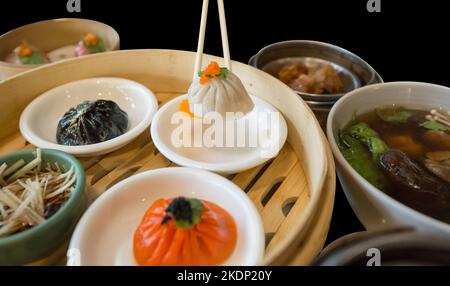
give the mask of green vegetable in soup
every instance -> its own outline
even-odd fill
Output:
[[[374,137],[378,137],[378,136],[377,132],[370,128],[366,123],[362,122],[351,126],[347,129],[347,132],[353,137],[358,139],[362,141],[363,143],[368,144],[369,139]]]
[[[399,106],[394,108],[372,110],[352,118],[348,123],[336,136],[341,153],[356,172],[367,180],[371,184],[396,200],[426,215],[450,223],[450,112],[441,108],[428,110],[408,109]]]
[[[431,121],[427,121],[421,124],[420,126],[430,130],[437,131],[447,131],[449,128],[446,126],[438,122],[429,120]]]
[[[404,109],[405,108],[384,108],[382,109],[376,109],[376,114],[384,121],[391,123],[406,123],[410,117],[414,114],[413,111]]]
[[[378,162],[379,158],[386,152],[388,148],[386,144],[380,138],[376,137],[373,137],[369,139],[369,143],[368,146],[369,150],[372,154],[372,158],[376,161]]]
[[[379,158],[388,148],[384,142],[380,139],[378,134],[365,123],[361,122],[351,126],[347,130],[348,134],[354,138],[358,140],[365,145],[366,145],[372,155],[373,160],[377,162]]]
[[[344,132],[339,132],[337,137],[338,146],[342,153],[344,157],[355,170],[369,182],[376,187],[381,189],[385,187],[385,179],[383,173],[379,170],[377,161],[373,159],[371,153],[361,141],[353,137],[349,134]]]

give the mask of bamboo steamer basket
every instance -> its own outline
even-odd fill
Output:
[[[93,33],[99,35],[104,41],[106,50],[111,51],[119,49],[120,43],[120,39],[118,34],[115,29],[103,23],[86,19],[66,18],[41,21],[26,25],[15,29],[0,36],[0,80],[2,80],[22,72],[27,71],[43,65],[27,65],[8,63],[3,60],[23,41],[27,41],[30,44],[37,47],[43,51],[48,52],[67,45],[75,45],[88,33]]]
[[[325,137],[316,119],[306,103],[302,100],[288,87],[269,75],[250,66],[237,62],[232,62],[233,70],[241,79],[250,94],[261,98],[275,106],[283,115],[288,125],[288,141],[276,158],[267,163],[244,172],[227,177],[244,190],[254,203],[262,218],[266,237],[266,250],[264,265],[308,265],[323,247],[328,232],[334,200],[335,186],[335,170],[332,156]],[[0,155],[20,149],[33,147],[21,136],[18,127],[20,114],[33,99],[47,90],[69,82],[86,78],[108,76],[125,78],[137,81],[151,89],[157,95],[160,105],[179,95],[186,93],[192,79],[192,69],[195,59],[195,53],[171,50],[130,50],[104,53],[48,65],[13,77],[0,83],[0,105],[2,109],[0,120],[4,127],[0,131]],[[86,171],[88,194],[91,202],[117,182],[139,172],[159,168],[176,166],[159,153],[151,141],[149,132],[144,132],[133,142],[118,150],[106,155],[80,159]],[[34,264],[43,264],[54,263],[55,258],[46,258]],[[212,60],[223,62],[221,58],[205,55],[204,62]],[[59,252],[64,253],[63,246]]]

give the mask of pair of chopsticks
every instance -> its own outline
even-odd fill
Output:
[[[197,77],[202,65],[203,53],[204,44],[206,27],[207,17],[208,12],[209,0],[203,0],[200,28],[197,51],[194,68],[193,78],[195,79]],[[225,63],[225,67],[231,71],[231,62],[229,48],[227,32],[225,13],[223,0],[217,0],[218,5],[219,15],[223,53]]]

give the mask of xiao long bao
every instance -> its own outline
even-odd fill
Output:
[[[188,95],[189,113],[202,117],[209,112],[217,112],[225,118],[226,112],[240,112],[245,114],[253,110],[254,104],[241,81],[236,75],[226,68],[219,66],[217,62],[212,61],[205,70],[200,72],[191,85],[188,91]],[[198,115],[198,106],[201,109]]]

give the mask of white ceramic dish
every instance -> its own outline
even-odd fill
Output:
[[[336,160],[338,175],[348,200],[359,219],[368,230],[376,230],[400,226],[412,226],[419,231],[430,232],[446,238],[450,237],[450,225],[425,215],[403,204],[387,195],[373,186],[354,170],[341,153],[336,143],[335,136],[337,132],[348,124],[353,116],[354,112],[362,113],[375,109],[373,108],[393,105],[424,109],[429,108],[443,108],[450,111],[450,88],[426,83],[406,82],[394,82],[369,86],[353,91],[346,95],[335,104],[330,113],[327,126],[327,134]]]
[[[207,200],[217,204],[229,212],[233,217],[237,225],[238,235],[236,248],[231,256],[224,264],[229,265],[258,265],[262,263],[264,251],[264,235],[262,222],[256,209],[251,201],[241,189],[226,179],[216,174],[197,169],[181,168],[165,168],[145,172],[131,177],[117,184],[100,196],[88,209],[78,224],[70,242],[69,253],[78,253],[78,261],[71,260],[68,264],[93,265],[136,265],[132,252],[132,238],[145,212],[154,201],[160,198],[171,198],[179,196],[192,197]]]
[[[123,146],[135,138],[148,128],[158,108],[158,103],[154,94],[146,87],[136,82],[125,79],[117,78],[92,78],[73,82],[52,89],[44,93],[31,102],[25,109],[20,118],[20,130],[23,136],[31,143],[38,147],[43,148],[55,149],[79,156],[85,156],[105,154]],[[71,108],[87,100],[94,101],[99,99],[107,99],[116,102],[120,108],[128,114],[129,123],[127,132],[120,136],[107,141],[95,144],[80,146],[69,146],[61,145],[56,142],[56,132],[58,123],[61,117]]]
[[[272,112],[278,114],[279,121],[271,121],[267,126],[260,129],[272,135],[264,138],[268,138],[267,145],[258,144],[254,145],[247,144],[246,147],[240,147],[235,143],[234,147],[214,146],[208,146],[203,139],[201,146],[176,146],[173,142],[172,137],[181,124],[176,121],[172,124],[172,116],[179,111],[179,106],[181,101],[188,97],[184,95],[172,100],[162,106],[155,116],[154,121],[151,127],[151,133],[152,139],[155,145],[162,154],[170,160],[181,166],[204,169],[222,174],[232,174],[244,171],[259,165],[267,161],[276,156],[278,152],[283,146],[287,137],[287,125],[282,115],[273,106],[261,99],[252,96],[255,106],[252,112],[246,115],[243,120],[247,122],[257,118],[262,113],[268,113]],[[203,129],[202,136],[207,132],[208,125],[202,124],[201,119],[192,119],[191,130],[192,143],[194,143],[195,133],[195,129],[200,125]],[[254,128],[247,128],[247,130],[241,138],[245,137],[245,142],[250,142],[249,138],[258,138],[258,131]],[[224,136],[224,146],[226,143],[226,136]],[[264,121],[261,116],[258,122]],[[239,137],[236,132],[235,138]],[[187,118],[190,116],[183,115]]]

